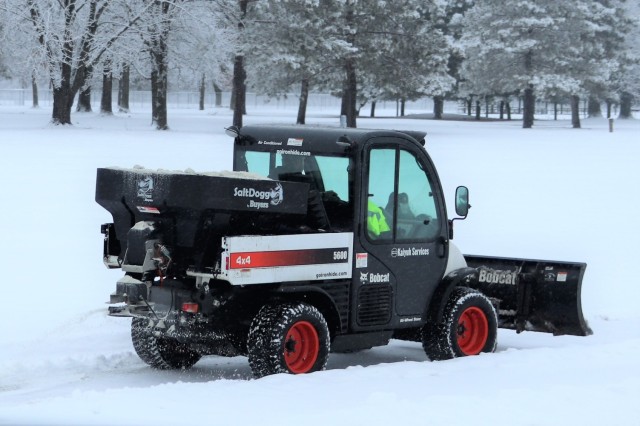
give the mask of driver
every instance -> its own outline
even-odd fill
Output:
[[[374,203],[370,198],[368,202],[368,207],[367,228],[369,236],[373,239],[378,239],[382,234],[386,232],[390,232],[390,228],[386,220],[383,212],[381,208]]]

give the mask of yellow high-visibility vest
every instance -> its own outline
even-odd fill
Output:
[[[369,199],[368,204],[368,210],[367,227],[370,237],[377,238],[383,232],[387,232],[391,230],[387,223],[383,213],[382,209]]]

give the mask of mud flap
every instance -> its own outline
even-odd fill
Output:
[[[465,255],[468,266],[476,269],[478,274],[470,286],[479,290],[492,299],[497,306],[500,327],[514,329],[519,333],[526,330],[552,333],[556,335],[570,335],[585,336],[593,334],[583,316],[581,302],[581,289],[583,276],[587,265],[582,263],[488,257]]]

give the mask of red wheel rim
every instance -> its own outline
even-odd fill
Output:
[[[292,326],[289,330],[286,337],[284,347],[284,356],[287,367],[291,372],[296,374],[305,373],[311,370],[317,360],[320,346],[318,334],[314,326],[310,323],[306,321],[299,321]]]
[[[489,336],[489,329],[487,317],[483,311],[477,307],[470,307],[463,311],[458,321],[457,338],[458,346],[464,355],[476,355],[480,353],[485,346]]]

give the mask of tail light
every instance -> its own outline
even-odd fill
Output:
[[[182,305],[182,311],[190,313],[197,313],[199,310],[199,306],[197,303],[189,302],[184,302]]]

